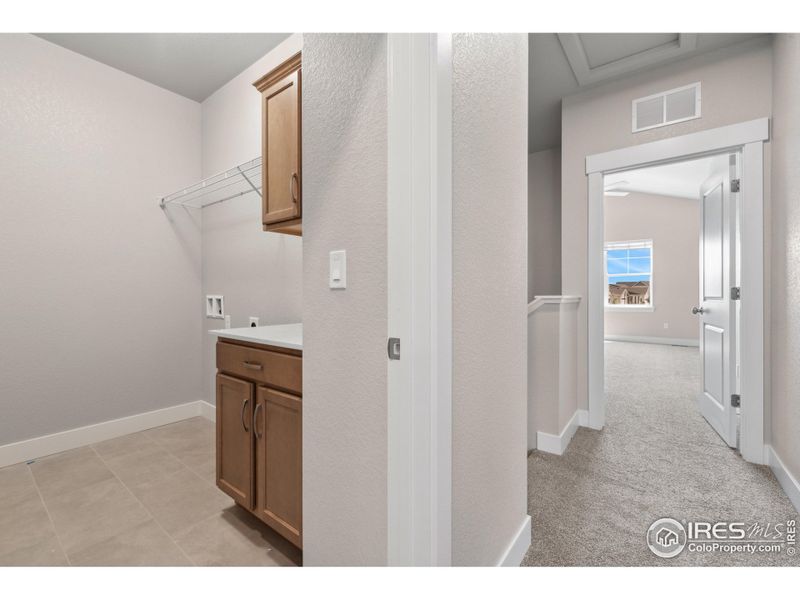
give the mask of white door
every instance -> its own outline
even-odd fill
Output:
[[[736,377],[736,312],[734,308],[731,288],[736,284],[735,268],[736,232],[736,194],[731,191],[731,171],[735,169],[735,156],[731,156],[731,168],[725,167],[724,172],[709,179],[701,188],[700,207],[701,224],[700,237],[700,283],[699,305],[691,310],[700,319],[701,383],[699,402],[702,415],[730,447],[737,447],[737,410],[732,403],[732,395],[737,392]]]

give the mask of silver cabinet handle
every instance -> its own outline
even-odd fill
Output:
[[[295,191],[296,189],[295,182],[298,178],[297,173],[293,172],[290,177],[289,186],[290,196],[293,203],[297,203],[297,197]]]
[[[264,404],[257,404],[254,413],[253,417],[254,429],[256,439],[261,439],[264,433],[259,433],[258,428],[258,424],[257,417],[259,412],[262,408]]]
[[[255,370],[262,370],[262,366],[260,363],[256,363],[245,361],[242,362],[243,366],[248,369]]]
[[[245,422],[245,411],[247,406],[249,402],[249,399],[245,398],[242,405],[241,412],[241,421],[243,428],[245,432],[249,432],[249,430]]]
[[[704,308],[700,307],[693,307],[691,311],[693,315],[702,314],[705,312]]]

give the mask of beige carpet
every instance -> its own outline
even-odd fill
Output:
[[[529,510],[533,523],[533,543],[522,565],[576,566],[693,565],[800,565],[797,556],[761,554],[752,555],[692,554],[686,551],[672,560],[655,557],[645,545],[647,527],[658,518],[726,520],[765,523],[784,522],[798,516],[769,468],[744,462],[733,449],[728,448],[697,411],[695,397],[699,384],[699,354],[696,348],[626,343],[606,343],[607,426],[600,432],[580,427],[563,457],[535,451],[528,458]]]

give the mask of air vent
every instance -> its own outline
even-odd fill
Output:
[[[632,129],[634,133],[654,128],[699,118],[701,114],[701,83],[696,83],[634,100],[632,104]]]

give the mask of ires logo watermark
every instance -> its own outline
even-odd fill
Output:
[[[664,558],[672,558],[680,554],[684,549],[688,540],[687,532],[683,524],[676,520],[671,518],[661,518],[652,523],[647,532],[647,542],[650,549],[655,555]]]
[[[656,556],[663,558],[673,558],[679,555],[685,550],[689,552],[720,552],[732,554],[742,553],[751,554],[761,553],[784,554],[791,557],[796,555],[797,533],[796,521],[792,519],[778,523],[751,523],[722,521],[718,522],[677,520],[672,518],[661,518],[652,523],[647,532],[647,545]]]

